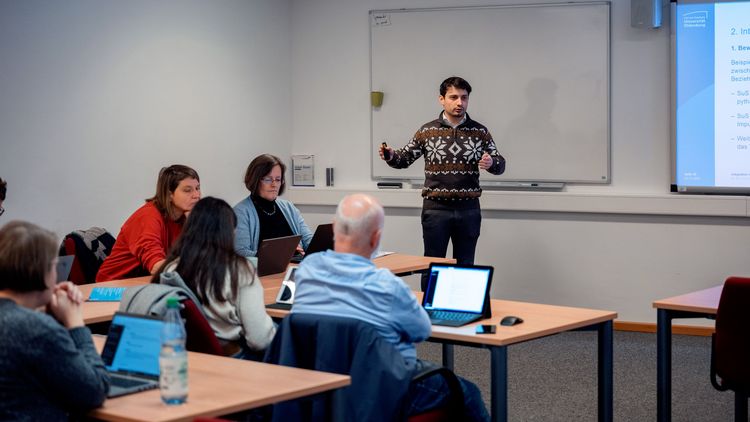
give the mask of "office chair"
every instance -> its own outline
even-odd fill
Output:
[[[453,372],[445,368],[433,368],[422,374],[415,374],[406,364],[400,352],[383,338],[372,325],[352,318],[307,314],[292,314],[283,319],[265,357],[266,362],[295,367],[351,375],[351,385],[339,391],[332,402],[317,396],[279,403],[273,406],[272,415],[274,421],[301,420],[313,421],[348,420],[364,421],[407,420],[405,399],[411,383],[428,376],[444,376],[451,390],[449,405],[408,419],[413,421],[459,420],[463,409],[463,395],[459,381]]]
[[[109,232],[102,228],[96,227],[92,227],[85,230],[77,230],[72,232],[65,236],[60,247],[59,252],[59,256],[70,255],[75,255],[69,276],[69,280],[77,284],[86,284],[95,282],[96,275],[100,266],[104,260],[111,252],[115,239]]]
[[[216,355],[223,356],[224,354],[222,347],[212,328],[203,314],[198,304],[194,303],[192,299],[185,299],[181,302],[183,307],[181,313],[185,321],[185,327],[187,334],[186,347],[189,351]]]
[[[711,367],[711,384],[719,391],[733,390],[735,394],[735,421],[748,422],[748,395],[750,391],[750,333],[748,329],[750,325],[750,278],[736,277],[730,277],[725,281],[716,315],[715,332],[712,336]]]

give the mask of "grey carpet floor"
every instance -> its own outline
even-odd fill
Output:
[[[508,347],[508,401],[510,421],[597,421],[596,332],[569,332]],[[715,391],[709,382],[710,337],[674,335],[673,340],[672,421],[708,422],[733,421],[734,393]],[[614,421],[656,421],[656,334],[615,331],[614,339]],[[455,347],[455,370],[457,374],[475,383],[482,391],[485,402],[489,409],[490,389],[490,375],[489,354],[487,350],[467,347]],[[426,342],[418,346],[419,358],[441,363],[441,344]]]

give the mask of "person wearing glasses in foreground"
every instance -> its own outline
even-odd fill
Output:
[[[96,278],[97,282],[144,276],[156,273],[165,261],[167,252],[179,236],[188,214],[201,197],[199,176],[194,169],[183,165],[171,165],[160,170],[155,195],[131,215],[122,227],[110,254],[104,261],[98,271]]]
[[[309,228],[305,223],[300,211],[290,202],[279,197],[284,192],[285,186],[284,176],[286,167],[278,157],[270,154],[264,154],[254,158],[247,168],[244,181],[250,195],[234,206],[234,211],[237,217],[237,224],[235,240],[235,250],[241,255],[247,257],[257,256],[258,247],[262,240],[294,235],[302,235],[301,244],[297,249],[299,253],[304,253],[313,235]]]
[[[81,309],[83,295],[72,282],[57,283],[57,262],[58,240],[53,233],[27,222],[11,221],[0,229],[0,421],[60,421],[75,418],[104,403],[109,387],[109,376],[93,344],[90,331],[84,324]]]

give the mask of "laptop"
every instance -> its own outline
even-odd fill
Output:
[[[300,234],[291,236],[281,237],[263,240],[260,244],[257,255],[258,261],[258,275],[262,277],[266,275],[280,273],[285,271],[301,239]]]
[[[287,270],[276,298],[275,303],[266,305],[266,308],[274,309],[291,310],[293,302],[296,285],[295,282],[295,275],[297,268],[296,266],[290,266]]]
[[[456,327],[465,325],[477,320],[491,317],[491,308],[489,298],[489,293],[492,281],[493,267],[487,266],[431,263],[428,271],[429,277],[422,304],[429,316],[433,325],[452,326]]]
[[[58,256],[58,262],[56,267],[57,273],[57,282],[67,281],[70,273],[75,256],[73,255],[68,255],[64,256]]]
[[[311,254],[328,250],[334,248],[333,224],[322,224],[318,226],[306,250],[304,255],[296,254],[292,257],[291,262],[294,263],[299,263],[307,256]]]
[[[162,319],[156,317],[117,312],[112,320],[107,338],[101,354],[102,359],[109,373],[111,382],[108,397],[116,397],[159,387],[159,357],[161,346],[161,334],[163,323]]]

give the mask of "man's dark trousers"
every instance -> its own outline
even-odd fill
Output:
[[[448,242],[452,240],[453,248],[453,256],[459,264],[474,264],[476,245],[480,234],[481,222],[481,212],[478,199],[464,200],[451,200],[445,201],[424,199],[421,218],[423,233],[424,255],[434,257],[446,257]],[[422,291],[426,290],[428,274],[423,274],[421,282]]]

